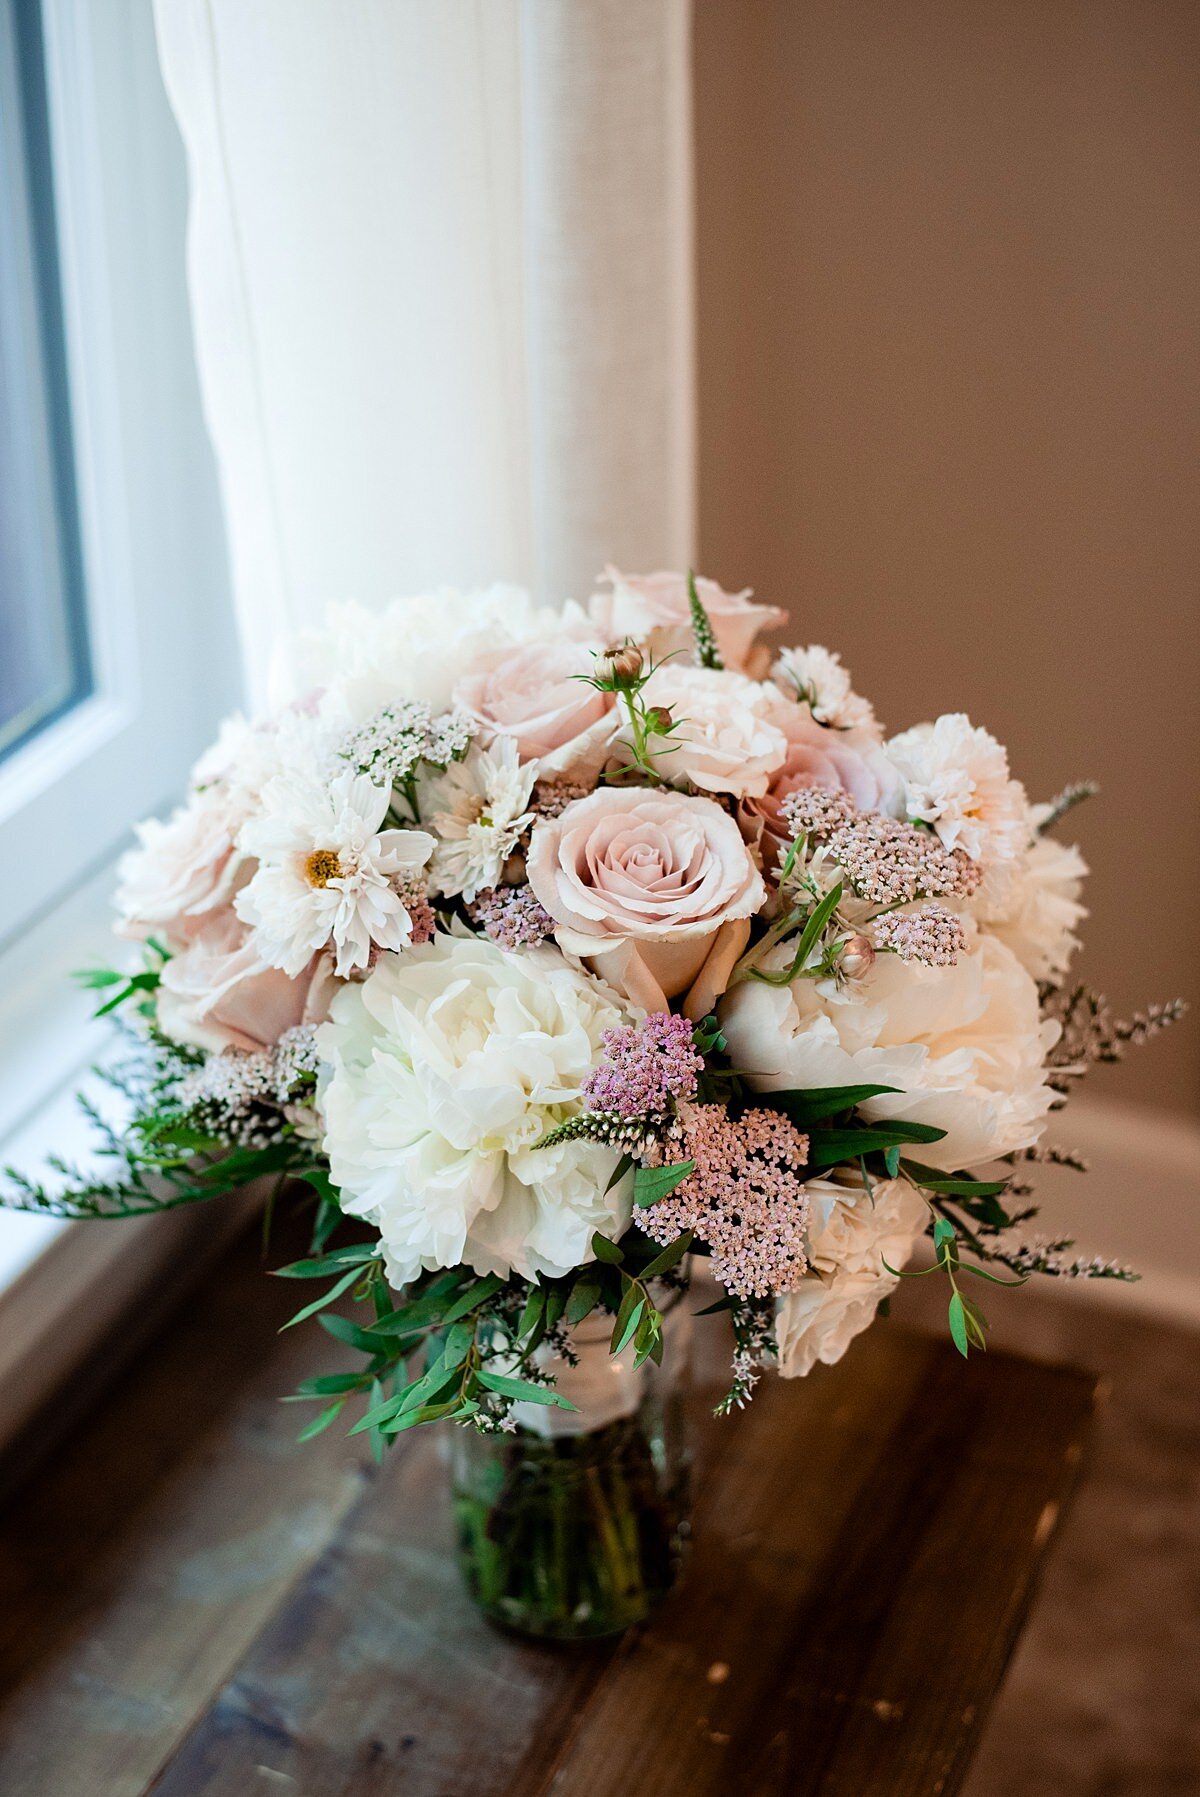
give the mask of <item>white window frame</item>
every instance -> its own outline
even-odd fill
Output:
[[[237,666],[215,481],[195,381],[182,261],[186,190],[182,150],[158,72],[150,0],[42,0],[43,34],[86,606],[93,670],[93,694],[0,763],[0,864],[22,872],[0,892],[0,953],[116,851],[134,818],[160,809],[182,790],[187,770],[238,693],[230,674]]]
[[[188,769],[242,693],[216,476],[196,382],[184,263],[187,193],[184,154],[159,72],[150,0],[42,0],[41,11],[69,393],[93,681],[93,694],[0,763],[0,863],[10,871],[0,896],[0,1159],[36,1172],[48,1153],[86,1154],[86,1138],[73,1124],[70,1093],[90,1063],[106,1051],[110,1032],[89,1020],[93,1001],[70,982],[70,970],[122,953],[108,927],[115,864],[137,817],[165,810],[183,794]],[[90,1290],[102,1319],[117,1263],[122,1287],[150,1277],[189,1224],[160,1218],[137,1224],[71,1225],[0,1211],[0,1375],[16,1353],[23,1364],[58,1321],[61,1292],[75,1305]]]

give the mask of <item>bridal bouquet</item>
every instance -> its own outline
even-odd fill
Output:
[[[745,1401],[765,1365],[790,1378],[838,1357],[883,1309],[920,1243],[947,1286],[949,1334],[963,1355],[986,1341],[975,1279],[1021,1282],[1028,1274],[1130,1278],[1124,1269],[1027,1234],[1031,1167],[1075,1158],[1041,1140],[1074,1079],[1174,1017],[1173,1005],[1115,1025],[1093,993],[1064,983],[1081,917],[1082,857],[1051,832],[1088,786],[1031,805],[997,739],[956,712],[888,737],[836,654],[817,646],[771,649],[761,640],[786,614],[692,576],[608,573],[589,605],[544,611],[511,587],[399,601],[377,614],[346,604],[291,648],[273,716],[227,723],[174,816],[144,824],[121,872],[120,932],[144,945],[138,970],[89,976],[133,1022],[139,1052],[118,1073],[134,1117],[106,1136],[113,1177],[68,1171],[65,1192],[14,1178],[9,1202],[69,1216],[131,1215],[197,1201],[262,1178],[306,1182],[316,1195],[313,1253],[283,1274],[327,1283],[295,1320],[314,1314],[361,1364],[311,1380],[300,1394],[321,1404],[310,1434],[363,1403],[353,1425],[379,1442],[435,1418],[506,1433],[540,1411],[565,1411],[580,1331],[600,1321],[613,1355],[656,1363],[689,1259],[705,1256],[736,1344],[727,1406]]]

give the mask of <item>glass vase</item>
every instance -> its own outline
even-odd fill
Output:
[[[572,1411],[518,1403],[513,1431],[487,1435],[462,1426],[452,1431],[452,1486],[459,1564],[469,1592],[486,1617],[518,1633],[557,1641],[616,1635],[646,1616],[678,1576],[686,1534],[690,1455],[686,1411],[691,1316],[678,1297],[664,1319],[664,1364],[634,1367],[634,1349],[610,1356],[611,1317],[590,1317],[570,1335],[577,1366],[556,1356],[550,1365],[559,1391],[578,1407]]]

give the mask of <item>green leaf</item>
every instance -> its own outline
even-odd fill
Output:
[[[295,1397],[301,1399],[309,1399],[317,1397],[351,1392],[362,1385],[363,1378],[361,1374],[348,1373],[316,1376],[302,1381],[298,1384]]]
[[[588,1270],[577,1278],[566,1303],[565,1312],[567,1322],[576,1327],[591,1313],[599,1300],[601,1288],[601,1276],[598,1271]]]
[[[623,1251],[615,1244],[598,1232],[593,1234],[591,1244],[592,1250],[598,1260],[613,1265],[620,1265],[624,1259]]]
[[[903,1171],[921,1188],[941,1196],[986,1198],[999,1196],[1008,1189],[1008,1181],[981,1181],[962,1175],[950,1175],[917,1162],[905,1159],[901,1164]]]
[[[548,1406],[553,1406],[574,1411],[577,1407],[552,1388],[543,1387],[520,1380],[493,1373],[487,1369],[481,1369],[478,1374],[478,1381],[491,1391],[518,1401],[526,1401]]]
[[[370,1335],[350,1319],[334,1312],[319,1315],[318,1322],[334,1338],[372,1356],[386,1351],[386,1345]]]
[[[545,1328],[547,1332],[554,1329],[563,1316],[568,1300],[568,1289],[564,1282],[557,1282],[547,1289],[545,1313]]]
[[[645,1282],[661,1274],[679,1262],[687,1252],[693,1239],[693,1231],[687,1229],[672,1243],[663,1249],[642,1271],[640,1277]]]
[[[732,1294],[727,1294],[694,1314],[697,1318],[716,1314],[734,1308],[736,1301]]]
[[[965,1359],[968,1355],[968,1336],[963,1299],[957,1290],[952,1293],[949,1303],[948,1313],[949,1329],[955,1346]]]
[[[886,1172],[890,1178],[895,1179],[898,1175],[901,1162],[900,1150],[898,1145],[893,1144],[884,1150],[884,1159]]]
[[[767,973],[757,968],[751,968],[751,977],[768,984],[779,986],[790,985],[805,967],[812,951],[841,900],[844,884],[840,881],[819,902],[810,915],[801,935],[790,967],[775,973]]]
[[[634,1188],[634,1203],[641,1208],[648,1208],[670,1194],[696,1169],[694,1158],[682,1162],[660,1167],[639,1167],[635,1173]]]
[[[341,1413],[343,1406],[342,1400],[331,1404],[301,1430],[296,1439],[298,1443],[306,1442],[328,1429]]]
[[[849,1110],[873,1097],[897,1093],[901,1089],[877,1084],[860,1084],[846,1086],[774,1091],[757,1094],[754,1102],[785,1111],[792,1122],[801,1127],[822,1121],[830,1116]]]
[[[288,1320],[282,1327],[280,1332],[293,1327],[320,1311],[333,1302],[361,1277],[360,1267],[356,1265],[351,1267],[337,1282],[322,1295],[305,1306]]]
[[[377,1250],[372,1246],[359,1243],[333,1250],[324,1255],[295,1262],[273,1270],[272,1276],[281,1278],[308,1279],[327,1276],[341,1266],[364,1266],[379,1258]]]
[[[522,1339],[531,1333],[542,1320],[545,1308],[546,1294],[540,1286],[533,1286],[522,1310],[517,1329],[517,1338]]]
[[[613,1172],[605,1186],[605,1196],[618,1184],[635,1165],[633,1158],[628,1153],[622,1153]]]
[[[938,1216],[934,1223],[933,1239],[935,1251],[939,1250],[943,1242],[947,1241],[952,1242],[956,1239],[956,1231],[953,1223],[944,1217]]]
[[[927,1126],[897,1120],[857,1129],[821,1129],[810,1137],[808,1163],[810,1167],[819,1168],[912,1141],[931,1141],[941,1139],[946,1132]]]
[[[473,1285],[446,1309],[441,1321],[446,1324],[452,1323],[478,1309],[506,1283],[503,1278],[495,1274],[489,1274]]]
[[[610,1343],[610,1352],[615,1355],[621,1351],[634,1333],[646,1304],[646,1296],[638,1282],[630,1280],[628,1284],[615,1321]]]

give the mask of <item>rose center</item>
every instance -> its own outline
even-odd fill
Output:
[[[331,880],[341,877],[343,872],[338,853],[329,849],[316,849],[309,854],[304,865],[305,877],[313,888],[325,888]]]

